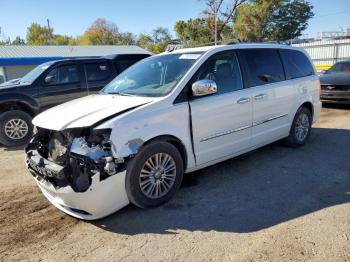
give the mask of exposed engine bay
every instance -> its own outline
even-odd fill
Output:
[[[110,177],[125,169],[124,161],[113,158],[111,141],[109,140],[110,130],[97,130],[86,128],[73,129],[62,131],[54,131],[40,128],[26,149],[27,158],[26,159],[28,167],[33,175],[39,180],[44,180],[50,182],[56,189],[69,186],[76,192],[85,192],[91,185],[93,176],[99,172],[101,181]]]

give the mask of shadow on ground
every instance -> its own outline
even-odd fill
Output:
[[[328,103],[322,103],[322,107],[325,108],[334,109],[349,110],[350,110],[350,104],[344,104]]]
[[[8,147],[0,143],[0,150],[9,151],[20,151],[22,150],[23,152],[26,146],[24,145],[22,146]]]
[[[173,199],[161,207],[145,210],[140,209],[131,205],[104,219],[92,222],[96,226],[112,232],[132,235],[146,233],[175,234],[174,230],[234,232],[252,232],[264,229],[289,220],[332,206],[350,202],[350,130],[314,128],[311,136],[306,146],[296,149],[284,147],[281,143],[275,143],[250,153],[185,176],[182,187]]]

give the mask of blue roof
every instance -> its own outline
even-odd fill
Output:
[[[58,57],[35,57],[11,58],[1,58],[0,56],[0,66],[9,66],[28,65],[38,65],[49,61],[58,60],[64,59],[64,57],[56,56]]]

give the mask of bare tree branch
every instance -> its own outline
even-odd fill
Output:
[[[207,16],[213,20],[208,24],[209,29],[211,30],[214,35],[215,33],[215,15],[217,20],[219,20],[220,24],[219,28],[217,30],[217,36],[220,40],[222,38],[221,35],[225,28],[232,20],[238,7],[242,4],[248,1],[249,0],[230,0],[230,4],[227,6],[225,11],[220,11],[222,10],[224,6],[226,1],[224,0],[199,0],[205,3],[206,7],[206,8],[203,12],[203,14]]]

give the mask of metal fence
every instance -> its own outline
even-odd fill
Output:
[[[310,43],[293,44],[293,46],[304,48],[308,53],[311,57],[315,65],[318,70],[322,70],[327,69],[335,63],[339,61],[350,60],[350,39],[342,39],[340,40],[327,40],[317,41]]]

